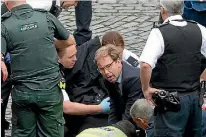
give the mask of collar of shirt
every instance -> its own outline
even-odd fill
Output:
[[[175,16],[171,16],[166,19],[163,23],[165,23],[169,21],[178,20],[182,20],[183,19],[181,15],[173,15]]]
[[[32,9],[32,7],[28,4],[23,4],[18,6],[17,6],[11,9],[11,12],[15,12],[23,9]]]
[[[183,20],[182,16],[180,15],[173,15],[175,16],[171,16],[166,19],[163,23],[163,24],[169,21],[169,23],[175,26],[186,26],[187,24],[187,22],[185,21],[175,21],[178,20]]]
[[[116,82],[120,84],[122,81],[122,72],[121,72]]]

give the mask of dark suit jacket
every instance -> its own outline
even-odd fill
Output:
[[[108,93],[106,88],[104,86],[104,79],[98,71],[97,66],[94,61],[94,58],[96,50],[101,46],[101,43],[99,37],[95,37],[82,45],[77,47],[77,61],[73,68],[71,69],[63,69],[66,81],[66,91],[68,94],[71,101],[86,104],[99,104],[104,98],[108,97]],[[79,131],[81,131],[86,128],[90,128],[95,126],[97,125],[102,126],[106,126],[107,122],[108,114],[103,114],[97,113],[99,114],[87,115],[64,115],[67,127],[72,133],[69,133],[69,135],[74,134],[76,135]]]
[[[66,90],[72,102],[77,102],[87,104],[99,104],[104,98],[108,97],[108,95],[107,91],[104,87],[104,80],[100,73],[98,72],[97,67],[97,66],[94,61],[95,52],[101,45],[99,37],[96,37],[85,43],[77,48],[77,61],[73,68],[74,69],[64,69],[64,73],[66,78]]]
[[[141,89],[140,74],[139,75],[140,71],[139,68],[130,66],[126,62],[122,62],[123,67],[122,72],[122,77],[121,84],[120,84],[122,87],[122,94],[120,93],[118,88],[116,87],[114,83],[111,83],[106,80],[105,83],[106,88],[107,86],[108,91],[111,101],[110,106],[109,123],[109,124],[113,124],[119,121],[124,120],[129,120],[131,119],[130,114],[130,109],[133,104],[137,99],[142,98],[143,98],[143,93]]]

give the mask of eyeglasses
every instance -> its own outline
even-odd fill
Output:
[[[111,63],[102,68],[98,68],[98,70],[100,73],[104,73],[106,69],[107,70],[110,72],[111,72],[112,64],[117,60],[113,60]]]

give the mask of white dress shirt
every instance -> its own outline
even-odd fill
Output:
[[[142,53],[140,57],[139,63],[144,62],[148,64],[152,67],[152,69],[154,68],[156,64],[158,59],[163,55],[165,46],[164,43],[163,37],[159,29],[157,28],[153,28],[147,40],[146,44]],[[172,16],[166,19],[164,22],[165,23],[169,20],[171,25],[178,26],[186,26],[187,24],[187,22],[185,21],[179,22],[181,21],[176,21],[174,20],[179,20],[183,19],[181,15],[174,15],[176,16]],[[206,58],[206,28],[203,26],[199,24],[197,24],[201,31],[202,35],[202,43],[201,52]]]

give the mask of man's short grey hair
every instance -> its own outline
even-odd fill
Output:
[[[145,119],[143,120],[149,121],[151,118],[153,114],[154,107],[149,104],[146,99],[140,99],[136,100],[134,104],[132,106],[130,110],[130,115],[132,116],[133,120],[137,119],[138,118]]]
[[[182,15],[183,13],[184,5],[184,1],[182,0],[160,0],[160,4],[167,12],[169,16],[176,15]]]

